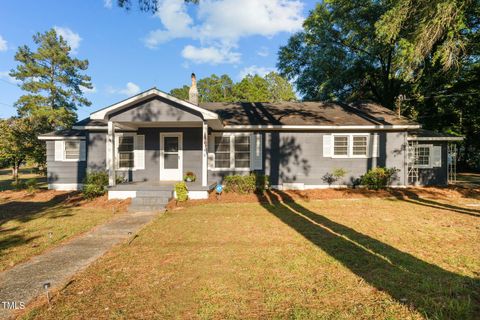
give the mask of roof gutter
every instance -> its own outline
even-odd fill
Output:
[[[414,136],[410,136],[406,138],[409,141],[463,141],[464,139],[464,137],[428,137]]]
[[[311,125],[227,125],[218,131],[226,131],[237,130],[241,131],[258,130],[292,131],[299,130],[364,130],[401,130],[420,129],[422,125],[342,125],[338,126],[332,125],[333,126]]]
[[[84,140],[87,138],[80,136],[38,136],[37,138],[40,140]]]

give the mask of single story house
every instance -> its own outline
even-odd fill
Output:
[[[172,193],[174,181],[181,181],[186,172],[193,172],[198,179],[188,185],[190,198],[206,198],[210,188],[221,182],[226,175],[256,172],[269,176],[271,187],[282,189],[308,189],[329,187],[322,177],[338,168],[343,168],[347,173],[345,177],[335,183],[335,188],[350,185],[370,169],[379,166],[399,169],[393,186],[402,187],[409,185],[447,185],[454,170],[454,150],[448,145],[463,138],[422,130],[419,124],[377,104],[371,103],[346,104],[337,102],[223,103],[199,103],[195,78],[192,74],[192,86],[190,90],[190,101],[185,101],[153,88],[90,114],[87,118],[76,123],[71,130],[48,133],[38,137],[46,141],[47,153],[48,185],[50,189],[79,190],[88,171],[105,170],[109,172],[109,198],[119,198],[156,196],[158,191],[165,191],[167,196]]]

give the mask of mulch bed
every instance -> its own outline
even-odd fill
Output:
[[[469,198],[480,199],[480,188],[466,188],[455,186],[449,187],[426,187],[404,188],[396,188],[381,190],[370,190],[362,188],[358,189],[317,189],[297,191],[298,190],[279,191],[268,191],[263,194],[248,194],[224,193],[219,197],[213,192],[211,192],[208,199],[198,200],[190,200],[180,203],[173,199],[167,204],[167,210],[176,210],[183,208],[205,204],[220,203],[261,203],[278,201],[279,194],[283,201],[289,201],[302,200],[307,201],[314,200],[375,198],[387,198],[392,197],[401,199],[412,198],[449,199],[468,197]]]

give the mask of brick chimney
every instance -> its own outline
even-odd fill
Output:
[[[196,82],[196,77],[195,73],[192,73],[191,76],[191,86],[189,90],[189,102],[195,105],[198,105],[198,92]]]

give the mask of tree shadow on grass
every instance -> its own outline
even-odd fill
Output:
[[[415,204],[429,207],[437,209],[452,211],[463,214],[468,215],[475,217],[480,217],[480,210],[475,209],[471,209],[453,205],[440,202],[429,199],[423,198],[414,192],[407,190],[392,190],[392,195],[398,199],[407,202]]]
[[[480,280],[447,271],[433,264],[428,263],[348,227],[335,222],[302,206],[294,201],[288,194],[277,190],[266,192],[270,202],[263,202],[262,206],[282,221],[339,262],[355,274],[377,289],[386,293],[400,303],[410,306],[428,318],[437,319],[473,319],[480,314]]]
[[[16,220],[22,222],[26,222],[38,217],[39,214],[43,215],[52,212],[52,210],[56,210],[67,199],[72,196],[72,193],[64,193],[56,195],[51,199],[46,201],[13,201],[7,202],[0,204],[0,226],[7,222],[12,220]]]

